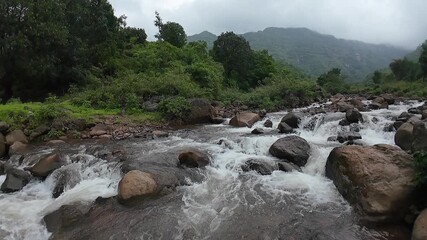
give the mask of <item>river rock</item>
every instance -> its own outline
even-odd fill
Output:
[[[55,153],[56,154],[51,154],[43,157],[32,167],[29,170],[34,176],[43,178],[46,177],[55,170],[65,165],[67,162],[65,158],[66,157],[61,154]]]
[[[273,122],[269,119],[267,119],[264,123],[264,127],[271,128],[273,127]]]
[[[382,94],[381,96],[387,103],[388,104],[390,105],[395,103],[395,97],[391,94]]]
[[[335,142],[338,141],[337,136],[331,136],[327,138],[327,141]]]
[[[362,139],[361,134],[357,132],[353,131],[349,131],[351,132],[339,132],[337,138],[338,142],[343,143],[347,141],[351,141],[359,139]]]
[[[52,176],[55,180],[55,185],[52,192],[52,196],[55,198],[59,197],[65,190],[70,189],[77,185],[81,180],[81,175],[78,169],[80,169],[79,168],[78,164],[74,163],[69,165],[68,165],[61,168],[56,171],[52,174]]]
[[[192,168],[200,168],[209,165],[210,160],[208,155],[200,151],[196,150],[187,150],[181,153],[180,153],[178,158],[181,166],[184,166]]]
[[[253,134],[263,134],[264,132],[265,131],[261,128],[256,128],[250,132]]]
[[[157,192],[157,183],[153,177],[150,173],[142,172],[138,170],[132,170],[124,175],[120,181],[118,185],[118,196],[119,200],[123,203],[128,203],[128,202],[152,195]]]
[[[211,123],[216,124],[221,124],[226,120],[222,117],[214,117],[211,119]]]
[[[253,159],[246,161],[244,165],[241,166],[241,167],[244,172],[255,171],[262,175],[271,175],[273,171],[278,170],[278,169],[277,165],[274,164],[264,160],[258,160]]]
[[[18,142],[24,143],[28,143],[28,142],[27,138],[23,132],[24,131],[19,130],[15,130],[6,135],[6,144],[10,146],[14,143],[20,141]]]
[[[5,138],[1,132],[0,133],[0,158],[4,156],[5,154],[6,156],[6,142]]]
[[[415,123],[413,127],[412,138],[413,139],[412,144],[412,148],[411,148],[413,152],[418,151],[426,151],[427,153],[427,120],[423,120],[425,121],[420,121]]]
[[[412,236],[412,240],[426,240],[427,238],[427,209],[426,209],[422,211],[416,219],[416,220],[413,227]]]
[[[157,130],[155,130],[151,133],[153,134],[153,138],[164,138],[169,136],[169,133],[163,131]]]
[[[396,121],[407,122],[412,116],[413,118],[413,114],[411,114],[407,112],[403,112],[397,117]]]
[[[422,110],[421,110],[417,108],[409,108],[408,111],[408,113],[413,114],[422,114]]]
[[[51,232],[58,232],[61,230],[66,229],[76,223],[83,221],[85,217],[85,214],[89,211],[90,207],[89,205],[79,204],[73,205],[63,205],[57,210],[44,216],[43,220],[45,224],[48,231]]]
[[[28,184],[31,179],[31,175],[27,172],[23,170],[17,169],[11,167],[7,169],[5,169],[6,173],[6,178],[2,185],[1,186],[1,191],[6,193],[19,191]]]
[[[421,120],[427,119],[427,110],[423,110],[421,119],[423,119]]]
[[[293,132],[293,128],[288,125],[287,123],[283,122],[282,122],[278,124],[278,128],[280,133],[284,133],[288,134]]]
[[[388,108],[388,104],[385,100],[385,99],[381,97],[376,97],[378,98],[375,98],[369,106],[372,109],[384,109]]]
[[[394,137],[395,144],[405,151],[411,150],[412,146],[413,136],[413,132],[414,126],[413,124],[409,122],[405,122],[398,128]]]
[[[0,121],[0,133],[5,134],[6,134],[9,129],[10,126],[5,122],[4,121]]]
[[[350,104],[347,103],[343,101],[339,101],[341,102],[337,102],[336,105],[338,111],[341,112],[345,112],[350,109],[351,109],[355,108]]]
[[[365,109],[363,102],[360,99],[354,98],[350,100],[350,104],[354,106],[354,108],[358,109],[360,111],[366,110]]]
[[[294,164],[289,162],[283,161],[284,162],[279,162],[278,165],[279,170],[286,172],[290,172],[295,171],[302,172],[301,168],[298,166]]]
[[[356,109],[353,108],[346,111],[346,118],[349,123],[354,123],[363,122],[363,117],[361,113]]]
[[[50,131],[50,127],[44,124],[43,124],[39,126],[34,130],[32,131],[30,135],[30,139],[34,139],[38,137],[48,133]]]
[[[350,123],[347,119],[344,119],[340,120],[338,124],[341,126],[349,126],[350,124]]]
[[[398,220],[403,218],[411,204],[411,197],[415,187],[413,179],[415,173],[412,167],[412,157],[398,147],[382,144],[371,146],[345,146],[334,148],[327,159],[326,168],[326,177],[332,179],[339,192],[351,203],[373,220]]]
[[[27,144],[21,143],[23,142],[16,141],[18,142],[14,142],[9,148],[9,156],[12,156],[18,154],[24,154],[27,148]]]
[[[294,128],[298,128],[300,126],[298,126],[301,120],[301,115],[293,112],[290,112],[284,116],[281,120],[281,122],[283,122],[290,126],[290,127]]]
[[[306,164],[309,157],[310,150],[310,146],[308,142],[304,139],[298,136],[287,136],[279,139],[270,147],[269,152],[274,156],[280,159],[284,159],[293,163],[300,167]]]
[[[229,125],[231,125],[237,127],[252,127],[254,123],[260,120],[260,116],[258,114],[250,112],[242,112],[235,116],[230,120]]]
[[[46,143],[49,145],[58,145],[65,144],[65,141],[61,140],[51,140]]]
[[[190,111],[189,113],[184,120],[184,122],[188,124],[192,124],[209,123],[213,117],[213,109],[209,101],[205,99],[197,98],[193,98],[195,99],[189,99],[188,102],[190,107]]]

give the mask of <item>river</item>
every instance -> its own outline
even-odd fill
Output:
[[[57,174],[53,173],[45,181],[33,180],[21,191],[8,194],[0,193],[0,239],[48,239],[51,234],[47,231],[42,217],[67,204],[89,204],[99,197],[108,198],[117,195],[117,186],[121,176],[121,163],[116,161],[107,161],[93,155],[89,149],[100,145],[104,147],[120,146],[126,148],[131,156],[160,161],[166,156],[175,156],[180,150],[190,147],[207,151],[212,157],[211,165],[200,171],[204,180],[198,181],[186,180],[187,184],[164,196],[149,200],[141,206],[132,208],[116,207],[108,213],[115,217],[110,225],[100,226],[89,225],[78,227],[84,234],[75,234],[75,239],[350,239],[401,239],[407,236],[407,230],[400,230],[400,227],[382,228],[372,228],[362,224],[359,217],[337,191],[332,181],[324,177],[326,160],[331,150],[342,144],[327,141],[327,137],[336,135],[343,128],[337,124],[344,117],[343,113],[320,114],[304,118],[296,134],[304,138],[310,143],[311,153],[307,165],[302,168],[302,172],[289,172],[275,171],[270,175],[261,175],[254,172],[243,172],[241,166],[249,159],[261,159],[267,161],[278,161],[268,153],[269,146],[285,134],[279,134],[274,130],[286,112],[269,113],[266,117],[273,121],[273,130],[266,129],[266,133],[259,135],[249,134],[253,129],[259,127],[263,128],[263,121],[258,122],[251,128],[234,128],[226,124],[197,126],[173,132],[169,137],[152,140],[133,139],[118,142],[100,143],[87,141],[64,145],[69,165],[62,168],[72,168],[77,185],[66,188],[65,192],[56,199],[52,197],[52,191],[57,180]],[[390,105],[389,109],[376,110],[362,113],[366,122],[359,125],[363,144],[370,145],[381,143],[394,144],[394,132],[384,132],[383,128],[402,112],[413,106],[419,106],[418,102],[411,102],[406,104]],[[53,151],[52,147],[41,146],[22,161],[8,160],[21,168],[30,165],[37,155]],[[313,124],[311,129],[303,128],[309,123]],[[0,184],[6,179],[3,174],[0,178]]]

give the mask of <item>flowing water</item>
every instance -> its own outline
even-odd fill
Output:
[[[118,143],[133,151],[134,155],[155,159],[165,152],[175,153],[180,149],[190,147],[205,150],[212,156],[212,162],[203,172],[204,180],[196,182],[187,179],[188,185],[180,187],[174,193],[159,199],[150,200],[152,208],[139,209],[132,210],[135,214],[139,211],[145,215],[145,221],[123,223],[132,225],[122,237],[109,235],[111,239],[151,239],[401,239],[392,231],[369,228],[360,224],[358,216],[338,192],[332,182],[324,176],[326,160],[331,150],[341,144],[334,142],[327,142],[327,137],[335,135],[344,128],[337,124],[344,117],[344,113],[329,113],[306,117],[301,123],[296,133],[307,140],[311,147],[311,153],[307,165],[302,168],[302,172],[289,172],[275,171],[270,175],[265,176],[252,172],[243,172],[240,167],[249,159],[259,159],[267,161],[278,161],[268,153],[269,146],[285,134],[278,134],[274,131],[259,135],[249,134],[254,128],[262,127],[263,121],[257,123],[251,128],[234,128],[227,125],[205,125],[177,131],[169,138],[146,141],[135,139]],[[51,196],[58,174],[53,173],[44,181],[33,180],[21,191],[9,194],[0,193],[0,239],[48,239],[50,235],[43,223],[43,216],[54,211],[63,205],[75,203],[86,204],[92,202],[98,197],[108,198],[117,194],[117,185],[121,177],[120,163],[104,160],[89,154],[87,150],[93,142],[70,146],[67,160],[71,163],[65,167],[74,170],[77,183],[74,187],[69,186],[61,196],[55,199]],[[383,128],[402,112],[419,104],[412,102],[407,104],[393,105],[386,109],[363,113],[365,122],[360,124],[361,142],[367,145],[382,143],[393,144],[394,132],[384,132]],[[286,112],[271,113],[266,117],[273,121],[274,130]],[[22,168],[31,164],[31,158],[25,158],[24,162],[11,162]],[[53,151],[44,146],[40,154]],[[6,179],[3,174],[0,178],[0,184]],[[311,124],[311,129],[303,127]],[[101,234],[97,239],[103,239]]]

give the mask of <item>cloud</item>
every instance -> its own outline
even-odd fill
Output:
[[[427,10],[427,1],[423,0],[288,0],[266,0],[262,1],[256,0],[110,0],[116,11],[116,15],[126,14],[128,25],[145,28],[151,40],[156,32],[154,25],[154,11],[158,11],[164,21],[172,21],[180,23],[189,35],[207,30],[217,34],[226,31],[233,31],[240,33],[262,30],[267,27],[306,27],[324,34],[332,34],[339,38],[359,40],[372,43],[386,43],[413,49],[427,38],[427,19],[424,14]]]

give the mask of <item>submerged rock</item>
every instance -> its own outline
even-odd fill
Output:
[[[247,161],[246,161],[244,165],[241,166],[242,170],[245,172],[251,171],[255,171],[262,175],[271,175],[273,171],[278,170],[278,169],[277,165],[274,164],[264,160],[258,160],[252,159]]]
[[[353,131],[349,131],[351,132],[339,132],[337,138],[338,142],[343,143],[347,141],[351,141],[359,139],[362,139],[362,137],[360,133]]]
[[[284,162],[286,161],[282,162],[279,162],[278,165],[279,170],[286,172],[290,172],[295,171],[302,172],[301,168],[298,166],[292,163],[288,162]]]
[[[250,132],[253,134],[263,134],[264,132],[265,131],[261,128],[256,128]]]
[[[179,160],[180,165],[192,168],[200,168],[209,165],[209,156],[206,154],[197,150],[188,150],[181,153],[180,154],[178,158]]]
[[[382,144],[371,146],[345,146],[334,148],[327,159],[326,168],[326,176],[332,180],[340,193],[351,203],[373,220],[402,220],[411,204],[411,199],[415,186],[413,181],[414,173],[412,166],[412,157],[398,147]]]
[[[120,202],[125,203],[129,203],[143,198],[154,194],[157,190],[157,183],[153,177],[150,173],[142,172],[138,170],[132,170],[124,175],[119,183],[118,188],[118,197]]]
[[[259,115],[255,113],[249,112],[244,112],[237,115],[230,120],[229,125],[231,125],[237,127],[252,127],[254,123],[260,120],[261,119]]]
[[[310,146],[308,142],[304,139],[298,136],[287,136],[279,139],[270,147],[269,152],[274,156],[280,159],[285,159],[295,164],[300,167],[306,164],[309,157],[310,150]]]

